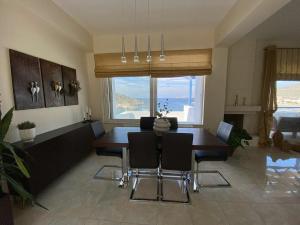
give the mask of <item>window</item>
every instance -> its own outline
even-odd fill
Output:
[[[171,111],[169,115],[171,117],[177,117],[180,122],[195,124],[198,124],[202,122],[203,88],[203,77],[198,77],[186,76],[188,77],[168,78],[157,78],[157,103],[163,104],[168,103],[168,107]]]
[[[142,116],[150,116],[150,77],[120,77],[116,78],[111,78],[111,98],[112,106],[111,115],[112,119],[138,119]]]
[[[125,77],[111,78],[110,93],[112,103],[110,108],[111,114],[111,119],[138,119],[142,116],[154,116],[157,109],[158,111],[158,103],[164,105],[167,101],[169,112],[168,117],[177,117],[180,123],[197,124],[202,124],[203,110],[204,84],[204,76],[197,77],[193,76],[184,76],[186,77],[166,78],[132,77]]]
[[[275,114],[277,115],[284,116],[300,116],[300,81],[277,81],[276,85],[277,87],[277,101],[278,109]]]

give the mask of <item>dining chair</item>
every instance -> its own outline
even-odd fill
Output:
[[[169,121],[171,126],[170,125],[170,130],[176,130],[178,127],[178,121],[177,117],[167,117],[168,121]]]
[[[132,200],[150,200],[159,201],[159,183],[158,179],[159,157],[159,153],[157,149],[157,140],[156,135],[152,132],[128,132],[129,150],[129,164],[131,172],[131,177],[135,179],[131,193],[130,198]],[[157,180],[157,191],[156,198],[152,199],[146,198],[135,198],[134,195],[137,188],[138,178],[148,178],[150,177],[155,177]]]
[[[195,154],[195,159],[197,163],[196,175],[197,185],[198,185],[197,189],[199,189],[199,187],[231,187],[231,185],[221,172],[217,170],[199,170],[199,166],[200,162],[215,161],[226,161],[228,157],[228,152],[224,150],[197,150]],[[199,181],[199,174],[218,174],[225,182],[224,184],[208,185],[200,184]],[[231,132],[234,126],[230,124],[222,121],[219,125],[216,136],[221,140],[226,143],[229,139]]]
[[[104,165],[98,170],[94,176],[94,179],[113,180],[119,181],[122,179],[122,175],[123,171],[121,166],[113,165]],[[104,147],[102,148],[97,148],[96,150],[96,154],[100,156],[108,156],[113,157],[122,158],[122,149],[120,148],[108,148]],[[94,135],[94,138],[97,139],[101,138],[105,133],[105,131],[101,122],[99,121],[95,121],[97,122],[91,123],[91,124]],[[113,169],[112,172],[112,176],[110,177],[104,176],[103,174],[105,171],[105,169]],[[114,175],[118,173],[120,173],[120,177]]]
[[[140,128],[143,130],[153,130],[154,121],[156,117],[140,117]]]
[[[161,200],[164,201],[187,203],[191,202],[190,201],[189,192],[187,187],[192,169],[192,150],[193,134],[187,133],[167,133],[162,135],[162,153],[161,157],[160,186],[160,190]],[[164,198],[163,189],[163,179],[165,178],[179,180],[183,181],[183,190],[186,195],[187,200],[185,201],[172,200],[168,200]]]

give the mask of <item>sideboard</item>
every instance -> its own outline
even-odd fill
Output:
[[[30,179],[22,179],[22,182],[27,190],[35,196],[45,189],[50,184],[73,166],[91,153],[92,149],[92,143],[94,139],[94,135],[91,126],[91,122],[87,122],[85,123],[81,122],[38,135],[33,142],[26,143],[21,141],[13,144],[18,153],[24,158],[25,163],[29,169],[30,175]]]

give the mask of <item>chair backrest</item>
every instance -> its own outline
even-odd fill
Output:
[[[159,164],[159,154],[157,148],[157,139],[156,135],[152,132],[129,132],[128,134],[129,148],[129,163],[131,168],[149,169],[158,168]]]
[[[167,170],[189,171],[191,170],[192,150],[193,134],[187,133],[167,133],[162,136],[162,149],[161,164],[161,168]]]
[[[171,126],[170,127],[171,130],[174,130],[178,128],[178,121],[177,117],[167,117],[168,121],[169,121]]]
[[[97,122],[92,122],[91,125],[93,132],[95,138],[99,138],[103,136],[105,133],[105,131],[103,125],[100,121],[95,121]]]
[[[140,128],[142,129],[149,130],[153,130],[154,121],[156,117],[141,117],[140,120]]]
[[[217,137],[221,139],[222,141],[227,142],[230,136],[231,132],[233,128],[233,125],[230,124],[222,121],[223,122],[220,122],[217,132]]]

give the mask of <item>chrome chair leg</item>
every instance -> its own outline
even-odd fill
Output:
[[[199,192],[199,188],[210,188],[227,187],[231,187],[231,185],[228,180],[224,177],[222,173],[217,170],[199,170],[199,163],[197,163],[197,169],[196,173],[197,181],[198,190]],[[225,184],[205,185],[199,183],[199,174],[218,174],[225,182]]]
[[[141,178],[149,178],[149,176],[151,176],[151,173],[146,173],[145,177],[144,175],[139,173],[139,170],[135,170],[137,171],[132,171],[131,178],[134,179],[135,179],[133,185],[132,190],[130,196],[130,200],[139,201],[159,201],[160,199],[160,197],[159,192],[160,194],[159,185],[159,180],[158,173],[154,174],[152,174],[154,177],[155,175],[157,179],[157,183],[156,198],[152,199],[148,198],[134,198],[134,195],[137,189],[138,183],[138,179]]]
[[[160,199],[162,202],[166,202],[181,203],[189,204],[190,202],[190,198],[188,185],[187,185],[189,182],[188,175],[184,173],[185,174],[181,174],[180,179],[183,183],[183,192],[186,193],[186,197],[187,199],[186,201],[174,200],[170,200],[164,199],[163,188],[163,171],[161,176],[160,183],[160,193],[161,191]],[[178,179],[173,178],[173,179],[178,180]]]
[[[105,168],[113,168],[121,170],[122,168],[122,167],[114,165],[105,165],[99,169],[94,176],[94,179],[106,180],[115,181],[121,181],[122,177],[106,177],[101,175],[101,174]]]

